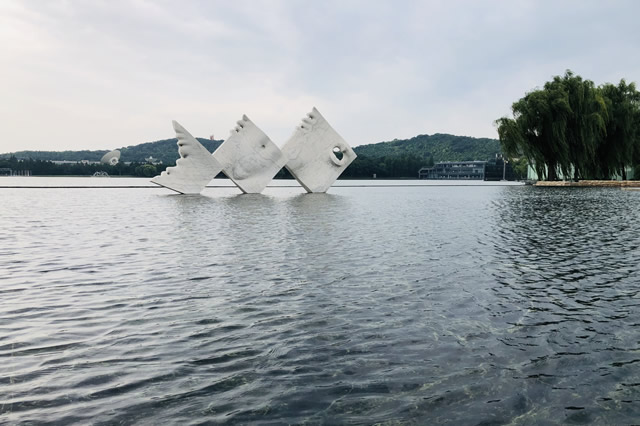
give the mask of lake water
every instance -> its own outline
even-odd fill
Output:
[[[437,424],[468,425],[588,423],[640,424],[640,192],[615,189],[541,188],[518,186],[411,186],[425,182],[399,182],[408,186],[372,187],[370,182],[342,181],[326,194],[305,195],[299,187],[270,187],[261,195],[241,195],[233,187],[207,188],[201,196],[179,196],[139,179],[75,179],[73,185],[63,178],[0,178],[0,259],[0,424],[38,423],[153,424],[237,423],[242,424]],[[119,188],[53,188],[63,186],[132,186]],[[7,188],[16,185],[52,188]]]

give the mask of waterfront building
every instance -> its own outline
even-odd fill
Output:
[[[453,180],[485,180],[485,167],[487,163],[486,161],[458,161],[456,162],[441,162],[437,163],[432,167],[424,167],[419,170],[419,179]]]
[[[496,181],[505,180],[512,181],[517,179],[511,165],[507,160],[506,163],[500,155],[496,155],[496,158],[488,161],[471,161],[441,162],[437,163],[432,167],[424,167],[419,170],[418,175],[418,179],[443,180],[473,180]]]

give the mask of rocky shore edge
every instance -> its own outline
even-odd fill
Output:
[[[615,180],[582,180],[577,182],[571,181],[538,181],[533,185],[537,187],[604,187],[627,188],[636,188],[640,189],[640,180],[617,181]]]

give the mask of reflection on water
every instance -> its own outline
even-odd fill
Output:
[[[546,408],[552,415],[561,416],[561,404],[577,412],[570,419],[600,422],[627,423],[638,414],[640,375],[636,363],[640,361],[640,315],[637,310],[640,305],[640,234],[637,229],[640,212],[637,194],[595,189],[554,190],[548,191],[511,191],[498,205],[499,219],[496,223],[495,293],[500,302],[498,312],[511,326],[500,341],[513,350],[508,351],[511,367],[524,378],[523,385],[527,391],[557,404]],[[615,412],[631,415],[613,422]]]
[[[0,229],[0,308],[0,423],[36,422],[89,423],[198,423],[202,422],[492,424],[635,423],[640,415],[640,292],[640,220],[640,194],[609,189],[506,187],[398,187],[394,188],[334,188],[327,194],[304,195],[299,188],[271,188],[262,195],[238,195],[236,189],[208,188],[202,196],[176,196],[147,189],[1,190]]]

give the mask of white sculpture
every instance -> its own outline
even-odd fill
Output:
[[[121,155],[120,151],[116,149],[107,153],[101,158],[100,162],[104,164],[108,164],[114,166],[118,164]]]
[[[243,193],[260,193],[285,164],[287,160],[280,150],[247,116],[243,115],[236,128],[232,130],[230,135],[214,153],[213,156],[222,167],[222,171],[238,186]]]
[[[179,150],[180,157],[177,161],[175,167],[169,167],[158,176],[154,177],[151,182],[183,194],[199,194],[206,186],[222,169],[220,163],[212,156],[210,152],[177,122],[173,121],[173,125],[178,141]]]
[[[326,192],[339,176],[357,156],[346,142],[328,123],[315,107],[314,107],[286,143],[282,149],[283,154],[287,157],[286,167],[304,188],[308,192]]]

